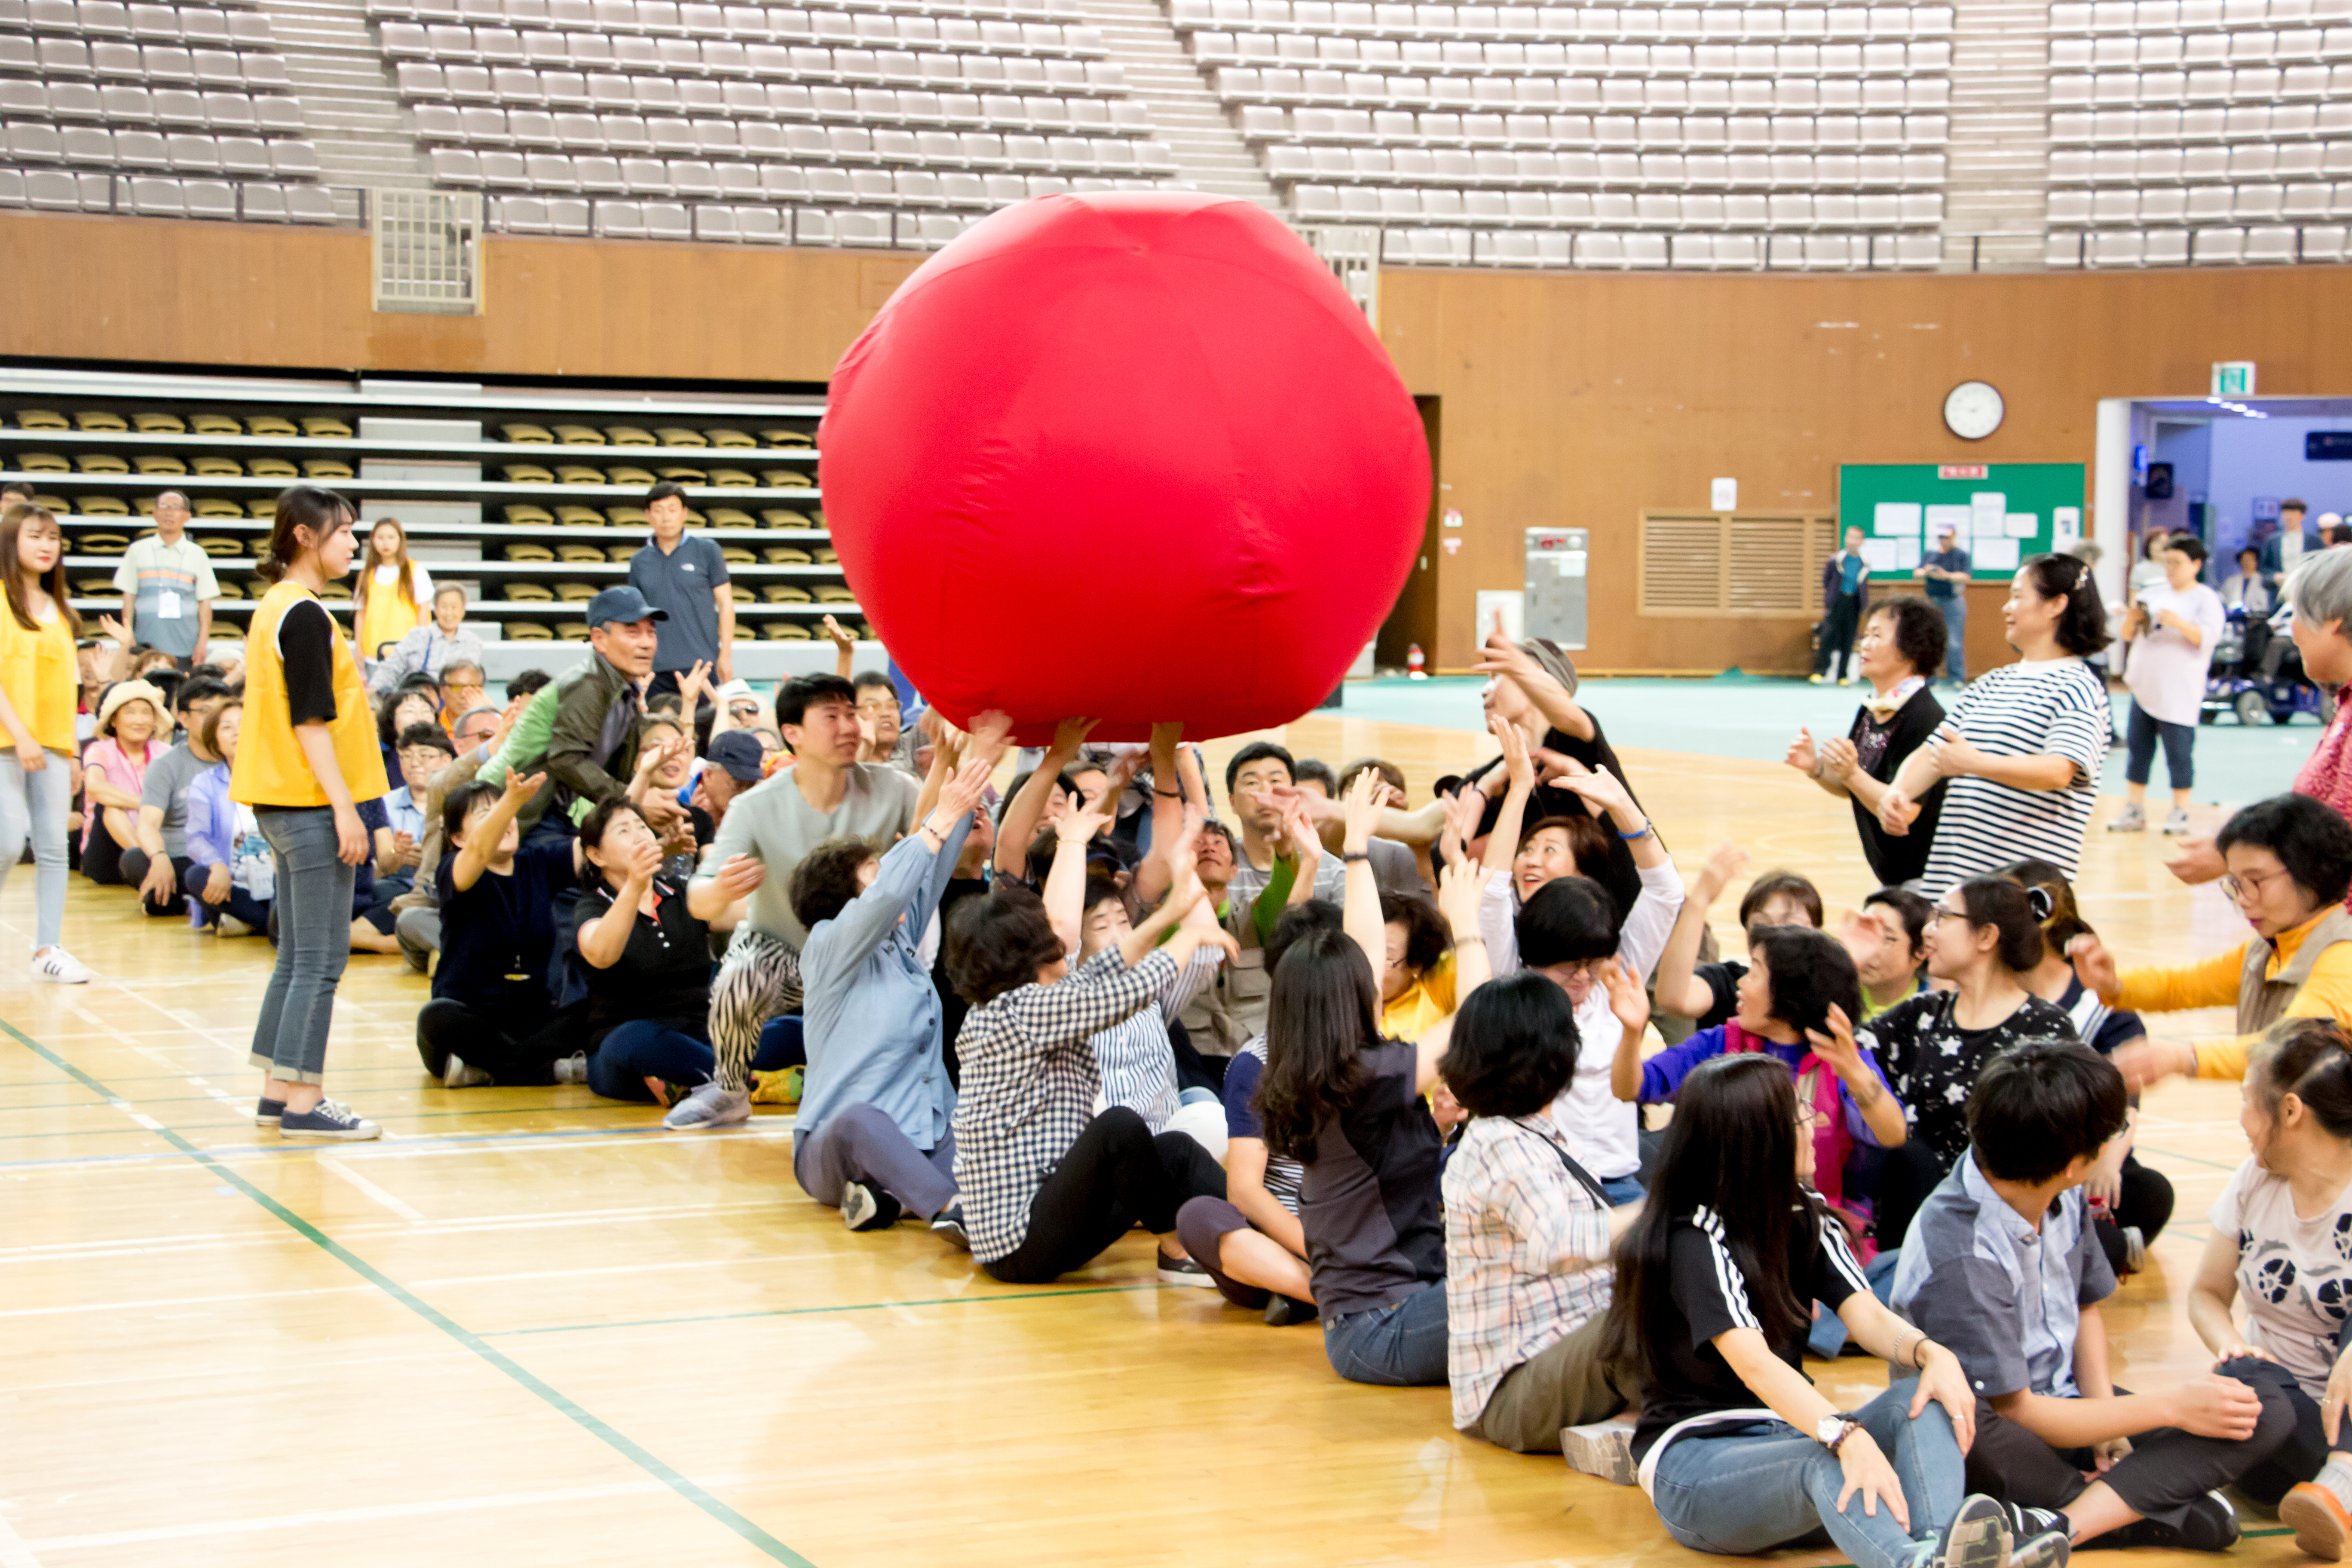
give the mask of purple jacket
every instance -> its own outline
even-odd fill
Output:
[[[194,780],[188,788],[185,827],[188,856],[196,866],[233,865],[236,827],[236,805],[229,794],[230,767],[225,763],[214,765]]]
[[[1825,615],[1834,606],[1839,596],[1842,575],[1841,552],[1832,552],[1825,561],[1822,572],[1822,610]],[[1867,564],[1857,581],[1858,616],[1867,611],[1869,589]]]

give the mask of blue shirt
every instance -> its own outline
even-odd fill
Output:
[[[1895,1271],[1890,1303],[1957,1356],[1976,1392],[1990,1399],[2022,1391],[2057,1397],[2080,1397],[2074,1370],[2081,1309],[2113,1295],[2116,1279],[2090,1226],[2087,1203],[2081,1186],[2062,1194],[2036,1227],[2017,1213],[1994,1189],[1971,1153],[1930,1194],[1911,1223]]]
[[[814,926],[799,955],[804,998],[805,1079],[794,1127],[795,1141],[820,1129],[830,1116],[853,1104],[870,1103],[889,1118],[919,1150],[934,1151],[947,1136],[957,1097],[943,1063],[940,999],[917,947],[952,876],[972,819],[965,813],[935,857],[919,835],[910,835],[883,855],[872,885],[835,916]]]
[[[1941,571],[1967,573],[1972,569],[1969,552],[1956,546],[1952,550],[1929,552],[1923,558],[1923,564]],[[1957,596],[1960,585],[1946,579],[1931,578],[1924,582],[1927,596],[1934,601],[1949,601]]]
[[[404,784],[383,798],[390,826],[394,833],[407,832],[418,843],[425,837],[425,815],[423,809],[414,802],[409,787]]]
[[[1727,1027],[1719,1026],[1695,1033],[1688,1039],[1644,1060],[1637,1101],[1643,1105],[1674,1100],[1683,1079],[1704,1060],[1725,1053]],[[1876,1146],[1878,1142],[1842,1079],[1837,1086],[1848,1132],[1856,1142]],[[1785,1045],[1757,1038],[1763,1052],[1782,1062],[1796,1077],[1809,1045]],[[1886,1081],[1885,1071],[1869,1047],[1860,1048],[1861,1058],[1884,1085]]]
[[[656,622],[658,640],[654,668],[656,672],[684,672],[699,661],[716,662],[719,653],[719,616],[714,587],[730,583],[730,575],[719,545],[709,538],[690,532],[681,536],[675,549],[666,553],[657,543],[649,542],[631,558],[628,579],[652,606],[664,610],[667,618]]]
[[[1855,594],[1858,590],[1866,564],[1859,554],[1849,552],[1843,554],[1841,564],[1841,592],[1849,595]]]

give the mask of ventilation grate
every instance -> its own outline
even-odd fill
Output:
[[[373,309],[383,313],[479,314],[483,307],[480,255],[483,211],[481,195],[468,193],[380,189],[371,192],[369,203],[373,284]]]

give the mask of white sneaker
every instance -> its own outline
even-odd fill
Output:
[[[662,1125],[669,1131],[698,1131],[748,1121],[751,1115],[750,1094],[742,1089],[730,1090],[715,1081],[699,1086],[666,1113]]]
[[[2147,820],[2143,807],[2128,804],[2107,826],[2106,830],[2112,833],[2127,833],[2145,832]]]
[[[217,934],[223,937],[240,937],[254,934],[255,927],[231,915],[224,913],[217,918],[215,924]]]
[[[552,1072],[557,1084],[580,1084],[587,1082],[587,1055],[583,1050],[556,1060],[552,1065]]]
[[[94,978],[94,973],[60,946],[53,946],[32,959],[29,971],[36,978],[46,979],[60,984],[86,984]]]
[[[445,1088],[453,1089],[489,1085],[494,1082],[493,1076],[486,1071],[470,1066],[453,1053],[446,1060],[441,1079]]]
[[[2168,815],[2161,830],[2166,836],[2179,836],[2188,834],[2190,830],[2189,816],[2185,809],[2175,807]]]

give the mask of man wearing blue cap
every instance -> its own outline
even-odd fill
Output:
[[[635,586],[604,588],[589,602],[587,614],[592,657],[558,679],[555,711],[543,767],[562,798],[592,805],[623,795],[635,767],[644,682],[651,674],[658,639],[657,624],[667,618],[666,612],[648,604]],[[650,825],[659,832],[684,817],[684,810],[671,795],[650,794],[642,806]]]

